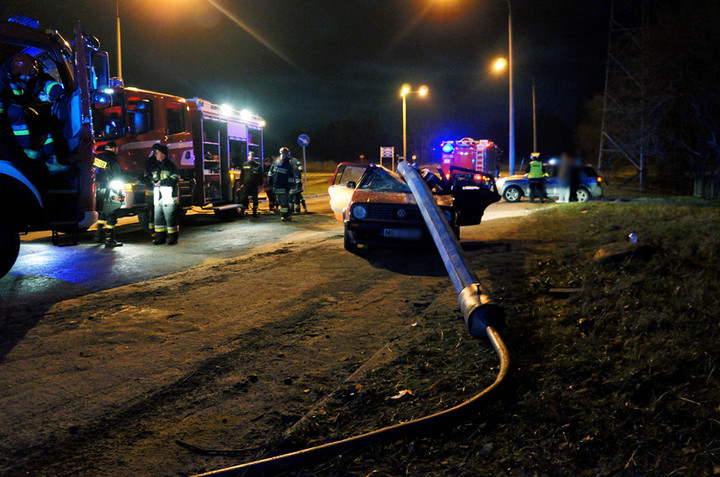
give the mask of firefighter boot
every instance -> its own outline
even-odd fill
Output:
[[[168,245],[175,245],[179,242],[178,241],[179,232],[172,232],[168,234],[167,246]]]
[[[115,230],[113,229],[108,229],[105,234],[105,243],[104,247],[109,248],[122,247],[123,245],[122,243],[115,240]]]
[[[104,243],[105,239],[104,228],[105,228],[105,224],[98,222],[96,231],[95,232],[94,241],[99,244]]]
[[[301,199],[301,203],[304,213],[307,213],[307,208],[306,203],[304,199]]]
[[[258,210],[255,206],[253,209],[252,217],[257,218],[258,216]]]
[[[153,244],[156,245],[165,244],[166,242],[166,232],[162,231],[163,232],[156,232],[155,237],[154,241],[153,239]]]

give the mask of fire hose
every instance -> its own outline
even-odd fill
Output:
[[[273,475],[293,467],[309,465],[355,450],[363,448],[379,441],[432,431],[451,425],[474,413],[500,385],[508,373],[509,365],[509,355],[506,347],[495,328],[502,320],[502,311],[476,279],[464,259],[458,241],[417,170],[405,163],[401,163],[398,168],[412,192],[458,295],[458,303],[469,331],[473,337],[484,337],[489,340],[500,360],[500,369],[493,383],[475,396],[456,406],[421,418],[387,427],[338,441],[248,463],[200,474],[195,477],[227,477],[257,475]]]

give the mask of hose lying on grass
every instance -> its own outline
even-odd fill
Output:
[[[395,439],[409,435],[416,435],[449,427],[478,412],[479,405],[485,403],[493,392],[498,388],[508,373],[509,365],[509,355],[506,347],[499,334],[493,327],[488,326],[487,335],[500,360],[500,369],[494,382],[485,389],[468,400],[456,406],[418,419],[387,427],[346,439],[286,454],[197,475],[196,477],[212,476],[225,477],[260,475],[273,475],[288,469],[311,465],[351,451],[360,449],[387,439]]]

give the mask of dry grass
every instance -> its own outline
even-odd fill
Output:
[[[498,232],[487,232],[482,248],[468,253],[477,270],[488,269],[496,295],[502,297],[509,321],[503,334],[512,353],[514,373],[502,397],[474,420],[435,436],[375,446],[371,451],[341,459],[320,469],[326,475],[421,475],[719,475],[720,467],[720,351],[720,209],[717,204],[687,199],[661,199],[621,203],[592,203],[549,207],[519,223],[507,220]],[[483,344],[472,340],[459,321],[450,321],[440,308],[427,307],[419,326],[427,327],[426,339],[361,383],[338,394],[299,436],[300,445],[343,437],[450,407],[490,383],[497,364],[493,355]],[[652,252],[601,266],[592,260],[595,250],[608,243],[622,240],[633,229]],[[581,292],[565,299],[546,292],[555,287],[582,288]],[[401,389],[413,389],[412,396],[393,406],[385,398]]]

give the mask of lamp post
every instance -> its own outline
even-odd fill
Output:
[[[426,96],[429,90],[427,86],[422,86],[414,92],[409,84],[404,84],[401,89],[400,94],[402,98],[403,102],[402,107],[403,105],[403,157],[407,160],[407,136],[406,103],[406,99],[407,95],[416,93],[422,96]]]
[[[116,17],[117,49],[117,56],[118,74],[118,78],[122,78],[122,64],[121,41],[121,27],[119,11],[119,7],[120,1],[116,0]]]
[[[508,5],[508,39],[509,43],[508,54],[509,95],[509,175],[513,175],[515,168],[515,146],[514,135],[515,130],[514,115],[513,86],[513,65],[512,42],[512,13],[511,2],[510,0],[506,0]]]

